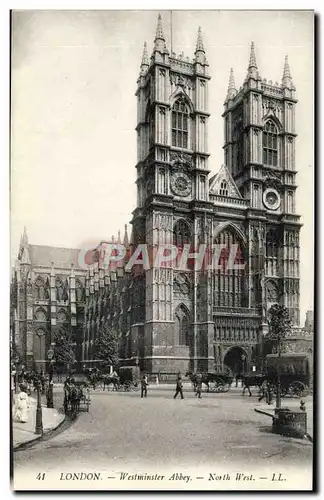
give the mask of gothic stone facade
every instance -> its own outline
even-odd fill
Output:
[[[68,334],[75,352],[77,362],[73,368],[78,369],[81,361],[85,299],[85,271],[78,266],[78,258],[79,250],[75,249],[58,248],[29,244],[26,229],[20,244],[19,252],[12,275],[11,292],[11,337],[22,357],[27,368],[35,368],[45,371],[48,361],[48,352],[57,335],[62,331]]]
[[[241,88],[236,90],[232,70],[224,107],[225,140],[224,145],[225,164],[215,176],[209,177],[208,128],[208,93],[213,89],[200,29],[193,60],[168,52],[160,16],[152,54],[149,60],[145,42],[136,95],[138,114],[136,131],[138,143],[137,174],[137,207],[133,212],[131,245],[136,249],[139,244],[146,244],[152,249],[172,242],[179,247],[187,243],[195,249],[202,243],[209,245],[219,243],[228,248],[234,243],[245,264],[244,269],[198,271],[193,268],[181,271],[175,266],[162,268],[153,264],[141,273],[126,273],[121,269],[109,273],[100,268],[88,274],[88,301],[85,340],[85,359],[90,359],[92,339],[100,332],[100,321],[106,318],[120,331],[120,357],[126,365],[138,362],[142,368],[150,373],[224,369],[224,364],[236,369],[249,369],[252,364],[260,365],[262,356],[262,339],[267,331],[266,312],[273,303],[281,303],[288,307],[295,326],[299,326],[299,248],[300,218],[295,212],[296,173],[295,158],[295,112],[296,96],[286,57],[281,85],[260,79],[253,43],[246,78]]]
[[[121,265],[114,269],[97,266],[86,272],[78,271],[79,282],[85,285],[84,329],[79,354],[83,363],[94,363],[93,343],[106,322],[119,331],[120,363],[127,365],[138,364],[149,373],[175,373],[188,370],[224,370],[225,364],[235,370],[250,369],[252,364],[262,367],[262,340],[267,331],[266,311],[274,302],[288,306],[295,327],[299,327],[299,250],[300,218],[295,212],[296,173],[295,154],[295,90],[286,58],[281,84],[262,79],[259,75],[253,43],[246,77],[240,89],[236,89],[232,69],[224,106],[224,164],[216,175],[210,177],[208,145],[208,95],[213,89],[205,50],[200,29],[193,60],[168,52],[160,15],[150,60],[145,43],[136,94],[137,104],[137,206],[132,215],[132,235],[129,242],[125,233],[124,245],[135,251],[139,244],[146,244],[152,250],[160,245],[173,243],[179,247],[189,243],[196,250],[202,245],[222,244],[225,248],[220,260],[225,263],[232,244],[238,245],[236,259],[246,265],[232,270],[223,265],[218,269],[197,270],[194,265],[185,270],[176,265],[165,267],[153,265],[141,271],[134,268],[127,270]],[[35,328],[51,333],[61,311],[73,327],[79,324],[78,307],[82,318],[83,299],[78,303],[74,292],[77,270],[57,269],[70,293],[70,301],[59,299],[55,287],[56,279],[49,266],[40,268],[21,261],[16,284],[20,291],[16,315],[20,322],[17,331],[26,348],[27,356],[31,355]],[[48,289],[46,299],[36,301],[33,294],[39,275]]]

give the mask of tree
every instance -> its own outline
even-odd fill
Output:
[[[94,345],[94,358],[100,362],[100,366],[104,371],[110,366],[114,367],[118,365],[118,335],[115,329],[105,324],[102,331],[100,336],[95,340]]]
[[[71,340],[69,334],[67,330],[62,329],[55,335],[54,356],[55,364],[59,366],[59,365],[63,366],[74,363],[75,359],[75,355],[74,350],[71,344]]]
[[[278,356],[278,365],[277,392],[276,404],[277,408],[281,408],[281,399],[280,376],[279,369],[280,371],[280,359],[282,352],[283,348],[283,344],[285,339],[291,330],[292,323],[288,310],[284,305],[275,304],[271,306],[268,312],[268,316],[269,332],[266,339],[272,346],[273,350]]]

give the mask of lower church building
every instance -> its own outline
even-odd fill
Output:
[[[12,319],[16,341],[24,351],[27,361],[46,359],[46,350],[53,340],[54,332],[65,324],[72,329],[78,365],[95,365],[93,346],[95,338],[100,336],[104,323],[118,331],[120,365],[137,366],[151,374],[197,371],[224,371],[227,366],[235,372],[263,368],[263,340],[268,330],[267,311],[275,302],[287,306],[293,322],[290,344],[301,341],[303,351],[310,341],[300,326],[300,286],[299,271],[300,217],[296,212],[295,106],[297,102],[287,56],[280,85],[260,77],[255,49],[252,42],[246,77],[241,87],[237,90],[232,69],[224,104],[224,164],[215,175],[210,175],[208,145],[213,135],[208,133],[208,94],[213,90],[206,53],[200,28],[193,58],[169,52],[163,32],[162,20],[159,15],[151,58],[145,42],[136,91],[137,107],[137,206],[132,215],[132,233],[129,239],[126,228],[123,240],[119,237],[114,242],[127,248],[127,257],[113,267],[99,264],[85,270],[80,263],[80,250],[50,248],[44,253],[23,239],[13,280]],[[180,251],[172,264],[163,266],[151,258],[148,266],[127,266],[141,247],[141,257],[147,247],[149,256],[165,245],[172,245]],[[209,254],[216,244],[221,249],[218,261],[198,268],[193,253],[198,254],[203,247]],[[178,264],[187,248],[194,263],[186,267]],[[49,255],[43,262],[41,255]]]

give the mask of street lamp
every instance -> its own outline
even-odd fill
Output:
[[[35,434],[42,435],[43,433],[42,409],[41,404],[41,397],[40,393],[41,383],[40,378],[38,375],[36,382],[37,398],[36,419]]]
[[[47,396],[47,408],[52,408],[54,407],[53,402],[53,381],[52,383],[53,375],[53,361],[54,351],[53,349],[49,349],[47,355],[50,363],[49,370],[49,378]]]

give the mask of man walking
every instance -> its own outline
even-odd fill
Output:
[[[201,394],[202,388],[202,376],[201,374],[197,374],[196,381],[196,395],[198,398],[202,398]]]
[[[148,381],[146,373],[144,373],[142,378],[141,381],[141,398],[146,397],[147,397],[147,391]]]
[[[179,375],[177,380],[176,387],[176,391],[174,395],[174,399],[176,398],[179,393],[182,399],[184,399],[183,394],[183,385],[181,376]]]

